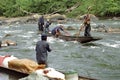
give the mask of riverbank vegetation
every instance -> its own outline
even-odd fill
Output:
[[[112,17],[116,16],[116,17],[120,16],[120,1],[118,0],[0,0],[0,16],[13,17],[24,16],[36,13],[41,14],[52,14],[57,13],[64,14],[69,17],[76,17],[84,14],[87,13],[88,10],[86,9],[90,6],[92,7],[90,11],[88,12],[97,16],[104,17]]]

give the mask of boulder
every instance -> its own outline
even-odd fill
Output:
[[[108,26],[107,26],[103,24],[100,24],[96,26],[92,29],[95,31],[102,32],[108,32],[108,28],[109,30]]]
[[[66,21],[66,16],[65,15],[57,14],[51,14],[53,15],[49,14],[51,15],[45,15],[45,18],[50,20],[52,22],[65,23]]]
[[[10,40],[3,40],[1,44],[1,47],[12,46],[16,46],[18,44],[14,41]]]
[[[4,38],[10,36],[12,36],[12,34],[7,33],[9,34],[5,34]]]
[[[54,14],[50,16],[50,20],[51,19],[63,20],[67,18],[66,17],[65,15],[58,14]]]
[[[68,30],[76,30],[76,28],[71,26],[69,26],[65,29]]]

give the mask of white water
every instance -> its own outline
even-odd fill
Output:
[[[65,71],[75,71],[79,73],[79,75],[84,76],[90,77],[102,80],[119,80],[120,78],[120,55],[120,38],[119,36],[120,34],[104,33],[95,32],[91,32],[93,36],[98,36],[103,38],[102,40],[89,43],[85,44],[82,44],[75,41],[68,41],[68,42],[57,38],[49,37],[48,36],[48,41],[52,50],[53,51],[49,53],[48,60],[49,66],[54,68],[58,70]],[[0,49],[0,55],[3,55],[10,54],[20,58],[28,58],[33,60],[37,60],[35,58],[35,45],[38,40],[40,40],[40,35],[37,34],[37,25],[35,24],[21,24],[23,25],[17,24],[19,25],[4,26],[0,26],[0,38],[2,39],[4,35],[8,33],[12,35],[5,38],[6,39],[10,39],[17,42],[18,45],[16,46],[11,46],[3,48]],[[100,21],[96,23],[96,24],[105,23],[106,25],[110,25],[114,27],[120,27],[120,26],[119,22],[113,21]],[[69,23],[64,25],[67,27],[68,25],[77,27],[81,26],[77,23]],[[55,24],[51,24],[51,30],[54,26],[55,28]],[[71,34],[73,34],[77,31],[71,31],[70,30]],[[94,25],[96,25],[95,24],[91,24]]]

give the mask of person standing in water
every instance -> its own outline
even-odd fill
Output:
[[[38,23],[38,27],[39,31],[42,31],[43,33],[44,27],[44,16],[43,15],[39,18]]]
[[[84,23],[83,23],[85,28],[84,35],[84,36],[88,36],[86,37],[91,36],[90,32],[91,30],[90,19],[90,15],[88,13],[84,18]]]
[[[45,64],[47,68],[48,66],[47,61],[48,53],[46,52],[51,52],[51,50],[48,43],[47,42],[47,35],[45,34],[41,34],[41,41],[38,41],[36,45],[35,52],[36,50],[36,59],[38,64],[40,65],[41,64]]]
[[[89,12],[91,8],[91,6],[88,7],[88,12],[84,17],[84,21],[80,29],[81,32],[83,28],[85,28],[84,32],[84,36],[89,37],[92,35],[90,33],[91,29],[90,20],[91,14],[90,16]]]
[[[44,27],[44,31],[45,33],[49,33],[50,31],[49,26],[51,25],[51,21],[49,20],[47,20]]]

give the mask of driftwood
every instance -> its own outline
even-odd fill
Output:
[[[77,3],[75,5],[65,10],[65,12],[70,12],[76,8],[80,6],[79,5],[81,4]],[[54,11],[54,12],[49,15],[52,15],[58,13],[62,10],[60,9],[56,11]]]
[[[24,13],[31,15],[32,15],[36,13],[27,12],[29,11],[23,10],[20,6],[20,10]]]
[[[55,11],[48,15],[52,15],[60,12],[62,10],[60,9],[56,11]]]
[[[76,3],[75,5],[71,7],[64,11],[69,12],[70,12],[76,8],[80,6],[80,3]]]

